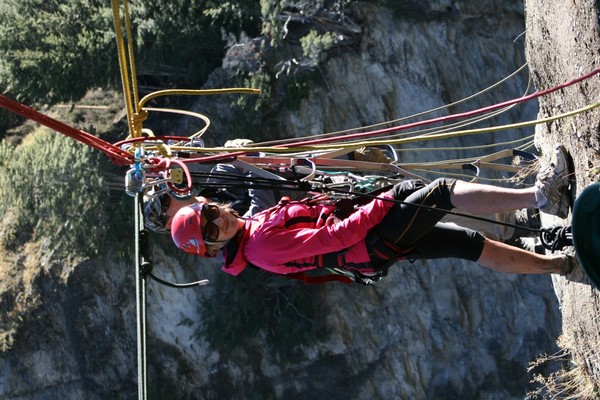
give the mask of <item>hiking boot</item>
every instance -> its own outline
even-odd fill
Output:
[[[541,227],[540,213],[538,209],[531,209],[523,209],[515,211],[515,224],[516,226],[514,234],[513,232],[513,237],[535,237],[539,234],[539,230]]]
[[[565,260],[564,266],[560,274],[562,276],[567,280],[572,282],[586,284],[591,284],[587,276],[581,267],[576,257],[571,253],[573,252],[567,250],[563,256]]]
[[[508,222],[514,225],[514,231],[508,239],[503,240],[504,243],[530,251],[538,253],[539,251],[538,246],[541,246],[541,243],[535,243],[535,238],[539,236],[541,225],[539,209],[520,209],[511,214]],[[542,250],[540,254],[544,254],[543,245]],[[531,241],[526,239],[532,239]]]
[[[550,162],[540,170],[537,176],[535,185],[548,200],[546,204],[540,208],[543,212],[563,218],[567,218],[570,204],[570,193],[568,189],[569,183],[568,178],[569,172],[569,161],[566,149],[560,145],[555,146],[555,153]]]

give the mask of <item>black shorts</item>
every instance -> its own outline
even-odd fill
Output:
[[[381,222],[372,231],[367,241],[368,250],[372,257],[373,264],[381,264],[381,260],[376,263],[376,258],[381,258],[381,251],[378,256],[372,251],[374,247],[381,249],[383,245],[395,255],[397,259],[421,259],[456,258],[477,261],[482,253],[484,241],[484,237],[476,231],[452,224],[439,222],[447,212],[454,208],[450,201],[450,190],[456,180],[440,178],[427,185],[399,183],[391,190],[395,198],[403,203],[394,205]],[[428,206],[428,208],[419,207],[413,204]],[[374,246],[376,239],[381,242]]]

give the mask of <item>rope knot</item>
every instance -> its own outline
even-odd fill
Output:
[[[148,113],[146,110],[142,109],[139,113],[134,113],[131,118],[131,122],[134,132],[137,136],[141,136],[143,123],[148,117]]]

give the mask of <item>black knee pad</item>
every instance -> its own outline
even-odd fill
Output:
[[[391,191],[394,197],[394,199],[402,201],[406,199],[409,195],[418,190],[426,186],[422,180],[414,179],[406,180],[398,183],[394,185]]]
[[[456,180],[457,179],[442,178],[438,178],[426,186],[424,190],[428,190],[435,193],[436,198],[436,202],[438,207],[445,210],[452,210],[455,206],[451,203],[450,196],[450,192]]]

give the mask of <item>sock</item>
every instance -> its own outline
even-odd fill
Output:
[[[535,195],[536,206],[537,208],[541,208],[545,207],[548,203],[548,201],[547,197],[543,194],[539,188],[536,188]]]

